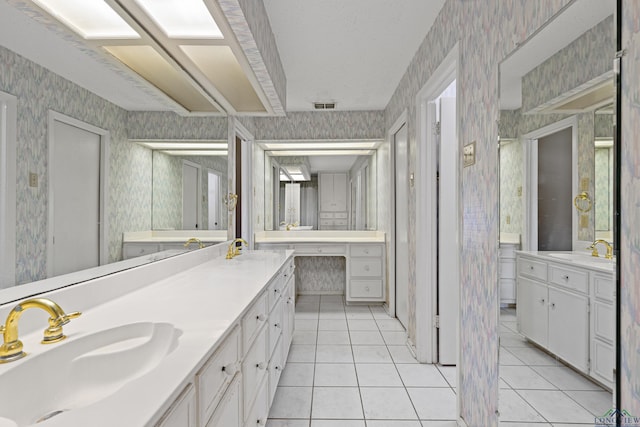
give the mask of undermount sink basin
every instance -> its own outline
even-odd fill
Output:
[[[552,257],[567,260],[579,264],[587,266],[591,266],[603,268],[607,268],[612,270],[615,266],[615,261],[604,258],[596,257],[587,254],[571,252],[554,252],[547,254]]]
[[[42,422],[46,426],[46,420],[54,417],[61,421],[66,412],[91,405],[113,394],[125,385],[151,371],[169,354],[177,347],[180,331],[168,323],[139,322],[125,325],[93,333],[68,342],[63,342],[40,354],[28,356],[11,369],[0,375],[0,427],[22,427]]]

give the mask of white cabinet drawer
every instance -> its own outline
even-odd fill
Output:
[[[593,317],[594,336],[602,339],[612,344],[613,344],[615,337],[615,326],[614,305],[607,303],[595,302],[593,309]]]
[[[504,258],[515,259],[516,256],[515,251],[516,253],[516,245],[508,244],[500,244],[499,247],[499,254],[500,258]]]
[[[211,419],[207,422],[206,427],[243,427],[240,388],[240,376],[238,376],[229,387],[219,405],[216,409]]]
[[[356,257],[382,257],[382,245],[350,245],[350,255]]]
[[[242,321],[243,345],[243,352],[246,353],[255,337],[259,333],[261,328],[267,322],[268,312],[266,293],[262,293],[255,302],[244,317]]]
[[[348,213],[344,212],[338,212],[333,215],[335,215],[334,217],[338,219],[347,219],[348,217]]]
[[[588,293],[588,273],[582,269],[582,271],[559,265],[553,264],[549,264],[549,282],[554,284],[585,293]]]
[[[264,378],[267,372],[268,363],[267,346],[267,329],[263,328],[247,354],[242,364],[244,404],[244,413],[248,414],[257,391],[258,387]]]
[[[226,388],[240,368],[240,332],[237,326],[233,331],[224,341],[220,347],[196,376],[196,381],[198,392],[198,401],[199,415],[201,420],[208,420],[216,407]]]
[[[543,262],[536,261],[526,258],[519,258],[518,261],[518,274],[536,279],[543,281],[547,281],[547,264]]]
[[[296,244],[295,247],[296,255],[313,254],[320,254],[337,255],[346,254],[346,249],[345,245],[314,245]]]
[[[382,298],[383,294],[382,284],[382,280],[351,280],[349,288],[350,298]]]
[[[159,244],[147,243],[142,243],[138,244],[134,243],[125,243],[123,246],[123,258],[127,259],[141,256],[158,252],[160,248]]]
[[[274,307],[281,297],[282,293],[283,285],[285,279],[284,277],[284,273],[279,274],[271,283],[268,288],[267,292],[268,298],[268,311],[270,312]]]
[[[280,302],[269,316],[269,349],[268,353],[270,357],[273,354],[276,344],[282,332],[283,328],[282,308],[283,306]]]
[[[348,220],[346,219],[336,219],[333,221],[333,225],[340,226],[345,226],[348,224]]]
[[[593,279],[593,284],[594,294],[596,298],[605,301],[613,303],[615,296],[615,289],[613,277],[613,273],[611,276],[603,276],[598,274],[594,274]]]
[[[350,276],[367,277],[380,277],[382,274],[382,261],[378,258],[351,258],[350,261]]]
[[[509,279],[515,279],[516,275],[516,269],[514,260],[510,259],[500,259],[500,268],[499,277]]]
[[[335,214],[331,212],[320,212],[320,219],[333,219]]]

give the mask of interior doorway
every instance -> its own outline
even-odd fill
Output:
[[[17,100],[14,96],[0,91],[0,289],[16,285],[16,164],[17,160],[16,155]]]
[[[49,123],[49,160],[48,165],[49,187],[49,216],[47,257],[48,261],[48,277],[64,274],[104,264],[107,260],[105,211],[106,165],[108,132],[60,114],[51,112]]]
[[[218,172],[212,170],[208,170],[207,177],[207,191],[208,195],[207,199],[208,203],[207,207],[208,213],[207,217],[208,221],[208,230],[218,230],[222,229],[222,206],[221,202],[222,198],[222,179]]]

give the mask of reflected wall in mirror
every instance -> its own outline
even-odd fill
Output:
[[[604,239],[610,242],[613,242],[613,216],[614,166],[614,157],[613,142],[615,118],[613,112],[613,105],[609,105],[595,111],[595,131],[595,154],[594,165],[595,181],[595,239]]]
[[[382,141],[371,141],[306,141],[302,142],[282,141],[274,142],[260,141],[259,144],[265,152],[264,159],[265,168],[264,177],[264,230],[375,230],[377,226],[377,157],[376,148]]]
[[[183,155],[178,151],[153,150],[152,226],[154,230],[223,230],[227,229],[226,213],[223,198],[227,188],[227,160],[226,151],[222,152],[201,153],[197,155]]]
[[[615,388],[615,302],[612,297],[596,299],[597,289],[606,289],[613,296],[615,266],[602,257],[595,260],[586,249],[597,237],[611,242],[611,224],[613,220],[611,200],[615,183],[612,177],[613,115],[610,106],[615,97],[612,64],[616,49],[613,12],[616,4],[609,0],[577,0],[572,2],[546,26],[522,44],[500,64],[500,118],[499,122],[500,210],[499,280],[501,353],[500,378],[511,385],[514,391],[535,388],[535,382],[544,379],[552,382],[549,369],[538,369],[544,359],[556,365],[552,370],[564,370],[578,381],[594,380],[589,385],[595,399],[588,402],[575,399],[593,415],[613,406],[611,390]],[[551,239],[542,239],[543,224],[555,227],[568,217],[569,238],[560,243],[557,230],[550,232]],[[566,188],[565,195],[546,197],[542,194],[548,188]],[[581,209],[574,207],[574,198],[584,192],[590,201],[576,203]],[[530,376],[531,368],[525,365],[535,365],[536,379]],[[551,206],[552,213],[541,208],[545,203]],[[563,156],[552,151],[562,147]],[[502,406],[501,414],[509,412]]]

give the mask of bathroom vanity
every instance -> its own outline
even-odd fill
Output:
[[[585,374],[612,390],[614,382],[615,354],[615,307],[614,262],[603,258],[595,258],[585,253],[571,252],[518,252],[516,256],[517,270],[517,317],[518,331],[530,340]]]
[[[20,321],[20,338],[28,355],[20,360],[0,365],[0,427],[13,427],[33,424],[43,416],[53,415],[39,426],[95,426],[230,427],[265,425],[281,372],[285,365],[294,329],[295,284],[292,251],[251,251],[225,260],[227,244],[205,248],[80,284],[47,292],[37,296],[51,299],[68,311],[83,311],[82,315],[64,326],[65,341],[47,346],[39,344],[48,316],[39,310],[26,310]],[[21,299],[11,301],[17,289],[11,289],[11,294],[0,292],[0,317],[3,321]],[[45,374],[50,363],[54,368],[50,375]],[[24,292],[32,292],[31,285],[25,285]],[[84,371],[81,364],[90,361]]]
[[[346,261],[346,288],[344,292],[347,303],[377,303],[384,302],[386,297],[386,272],[385,261],[386,257],[385,236],[383,232],[373,231],[272,231],[255,233],[256,246],[260,249],[295,250],[295,256],[312,257],[344,257]]]

